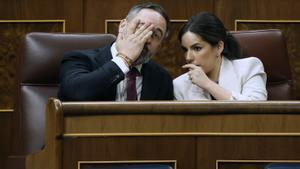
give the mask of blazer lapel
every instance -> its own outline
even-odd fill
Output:
[[[220,72],[219,79],[219,85],[226,89],[230,91],[234,91],[240,93],[241,91],[241,82],[238,77],[238,75],[236,72],[233,64],[232,61],[228,60],[226,57],[222,56],[222,60]]]

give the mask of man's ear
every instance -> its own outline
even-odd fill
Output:
[[[218,56],[222,56],[221,55],[224,49],[224,42],[223,41],[219,41],[217,45],[217,52]]]

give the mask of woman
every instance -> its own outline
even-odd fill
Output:
[[[188,69],[188,72],[178,77],[173,81],[174,85],[174,91],[175,99],[180,100],[267,100],[266,81],[266,74],[262,63],[258,58],[252,57],[241,59],[239,59],[240,50],[238,42],[235,39],[229,32],[227,32],[222,22],[217,17],[212,14],[207,12],[203,12],[192,17],[187,23],[183,25],[178,35],[187,63],[181,67]]]

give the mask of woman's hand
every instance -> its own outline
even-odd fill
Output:
[[[142,51],[145,44],[149,38],[151,38],[153,27],[153,25],[149,23],[141,24],[139,19],[135,19],[130,22],[124,21],[121,24],[119,29],[119,33],[116,42],[116,47],[118,52],[126,56],[133,62],[137,59]]]
[[[189,70],[188,74],[190,79],[192,82],[193,83],[198,86],[204,89],[208,89],[207,88],[211,82],[211,81],[200,66],[197,66],[193,64],[185,64],[187,65],[183,65],[182,68],[184,68],[189,69]]]
[[[191,81],[198,86],[204,89],[209,93],[217,100],[231,100],[232,96],[231,92],[227,90],[220,86],[216,83],[210,79],[208,77],[200,66],[197,66],[193,64],[187,64],[182,67],[184,68],[188,68],[189,70],[188,74]]]

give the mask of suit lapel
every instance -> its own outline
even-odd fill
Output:
[[[236,72],[233,64],[232,61],[228,60],[227,58],[223,56],[222,59],[221,67],[220,71],[219,80],[219,85],[226,89],[230,91],[234,91],[240,93],[241,89],[241,82],[239,77],[238,79],[238,75],[237,72]]]

